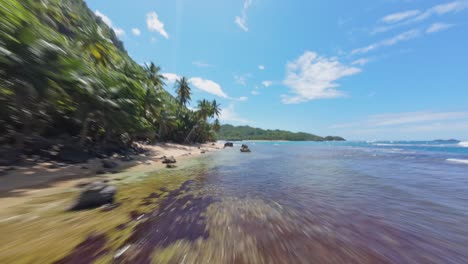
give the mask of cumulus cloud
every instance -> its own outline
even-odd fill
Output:
[[[397,44],[400,42],[409,40],[417,37],[421,35],[421,31],[415,29],[407,31],[395,36],[395,37],[371,44],[365,47],[355,49],[350,53],[353,54],[364,54],[382,47],[388,46],[392,46]]]
[[[251,121],[247,119],[240,117],[236,112],[233,104],[230,104],[227,108],[223,108],[221,111],[220,117],[218,118],[222,121],[227,122],[239,123],[242,124],[246,124],[251,123]]]
[[[146,21],[148,29],[149,30],[153,32],[157,32],[167,39],[169,38],[169,35],[164,28],[164,24],[159,20],[157,13],[153,11],[153,12],[148,13],[147,16]]]
[[[418,10],[408,10],[410,11],[405,11],[391,14],[386,16],[381,19],[382,22],[389,23],[393,23],[401,21],[418,15],[422,12]]]
[[[179,77],[181,76],[176,75],[178,74],[172,73],[162,73],[162,75],[167,79],[165,80],[169,83],[174,83],[181,78]]]
[[[229,99],[228,95],[224,92],[219,84],[211,80],[210,80],[203,79],[199,77],[194,77],[189,79],[189,82],[193,85],[198,89],[207,93],[208,93],[224,98]]]
[[[264,70],[265,68],[265,66],[264,65],[260,65],[258,66],[259,70]]]
[[[242,30],[246,32],[249,30],[247,24],[247,11],[249,8],[252,2],[251,0],[245,0],[243,6],[241,13],[241,16],[236,16],[235,18],[235,22]]]
[[[113,26],[113,22],[112,21],[109,17],[102,13],[98,10],[96,10],[95,13],[95,15],[99,17],[106,25],[113,29],[116,35],[120,37],[125,35],[125,31],[123,29]]]
[[[428,27],[426,31],[426,33],[431,34],[429,33],[434,33],[446,30],[454,26],[452,24],[440,23],[434,23]]]
[[[285,85],[291,88],[292,95],[282,95],[282,102],[286,104],[290,104],[306,102],[315,99],[334,98],[344,95],[339,91],[335,89],[340,86],[335,82],[345,77],[354,75],[362,72],[359,68],[347,66],[339,62],[337,58],[329,58],[320,56],[314,52],[307,51],[294,61],[287,63],[287,71],[285,80],[283,81]]]
[[[141,34],[141,33],[140,29],[136,28],[132,28],[132,33],[136,36],[140,36]]]

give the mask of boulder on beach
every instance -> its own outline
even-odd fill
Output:
[[[162,163],[167,164],[171,164],[176,163],[176,159],[172,156],[170,157],[165,157],[162,162]]]
[[[114,202],[114,197],[117,191],[117,188],[102,182],[95,182],[85,186],[85,189],[82,191],[77,199],[69,209],[71,211],[87,209],[95,208],[106,204],[110,204]]]
[[[251,152],[251,151],[247,145],[246,144],[242,144],[240,151],[243,152]]]
[[[166,164],[166,168],[172,168],[170,169],[175,168],[178,167],[174,164]]]
[[[102,160],[101,162],[103,167],[108,169],[117,167],[119,165],[115,162],[110,160]]]
[[[224,147],[232,147],[235,145],[231,142],[226,142],[224,145]]]

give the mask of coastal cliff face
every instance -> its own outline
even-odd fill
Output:
[[[217,135],[218,139],[229,140],[278,140],[301,141],[345,141],[345,139],[341,137],[335,136],[331,136],[323,137],[312,134],[301,132],[294,133],[289,131],[279,130],[266,130],[258,128],[254,128],[249,126],[242,126],[222,125],[220,130]]]

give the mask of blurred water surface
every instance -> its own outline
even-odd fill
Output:
[[[316,260],[337,263],[341,261],[368,263],[379,262],[408,263],[468,263],[468,172],[468,149],[464,143],[428,142],[341,142],[325,143],[303,142],[249,142],[252,153],[247,154],[239,153],[238,147],[208,157],[215,164],[204,176],[202,188],[206,193],[221,199],[233,198],[242,201],[235,206],[232,213],[257,206],[258,201],[266,202],[272,210],[278,209],[281,215],[269,218],[268,212],[264,225],[254,220],[249,222],[248,217],[238,220],[239,227],[256,237],[257,245],[263,255],[275,262]]]

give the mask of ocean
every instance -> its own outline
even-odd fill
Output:
[[[240,153],[240,143],[231,148],[209,154],[196,161],[202,170],[189,169],[185,172],[193,175],[193,180],[188,181],[179,189],[170,193],[163,204],[141,227],[137,228],[129,243],[140,245],[146,253],[140,256],[146,260],[154,248],[167,247],[172,257],[170,261],[199,263],[468,263],[468,148],[466,142],[452,142],[440,141],[414,142],[241,142],[249,145],[252,153]],[[192,244],[184,244],[179,241],[192,241]]]
[[[241,221],[240,228],[247,228],[260,244],[266,259],[287,261],[291,263],[313,260],[321,261],[334,259],[348,263],[384,262],[397,263],[468,263],[468,142],[422,141],[405,142],[244,142],[252,149],[252,153],[240,153],[238,144],[232,149],[208,157],[215,165],[205,174],[204,187],[208,193],[221,199],[230,197],[238,202],[242,211],[242,206],[252,209],[260,202],[279,215],[270,220],[278,226],[267,221],[262,224]]]

